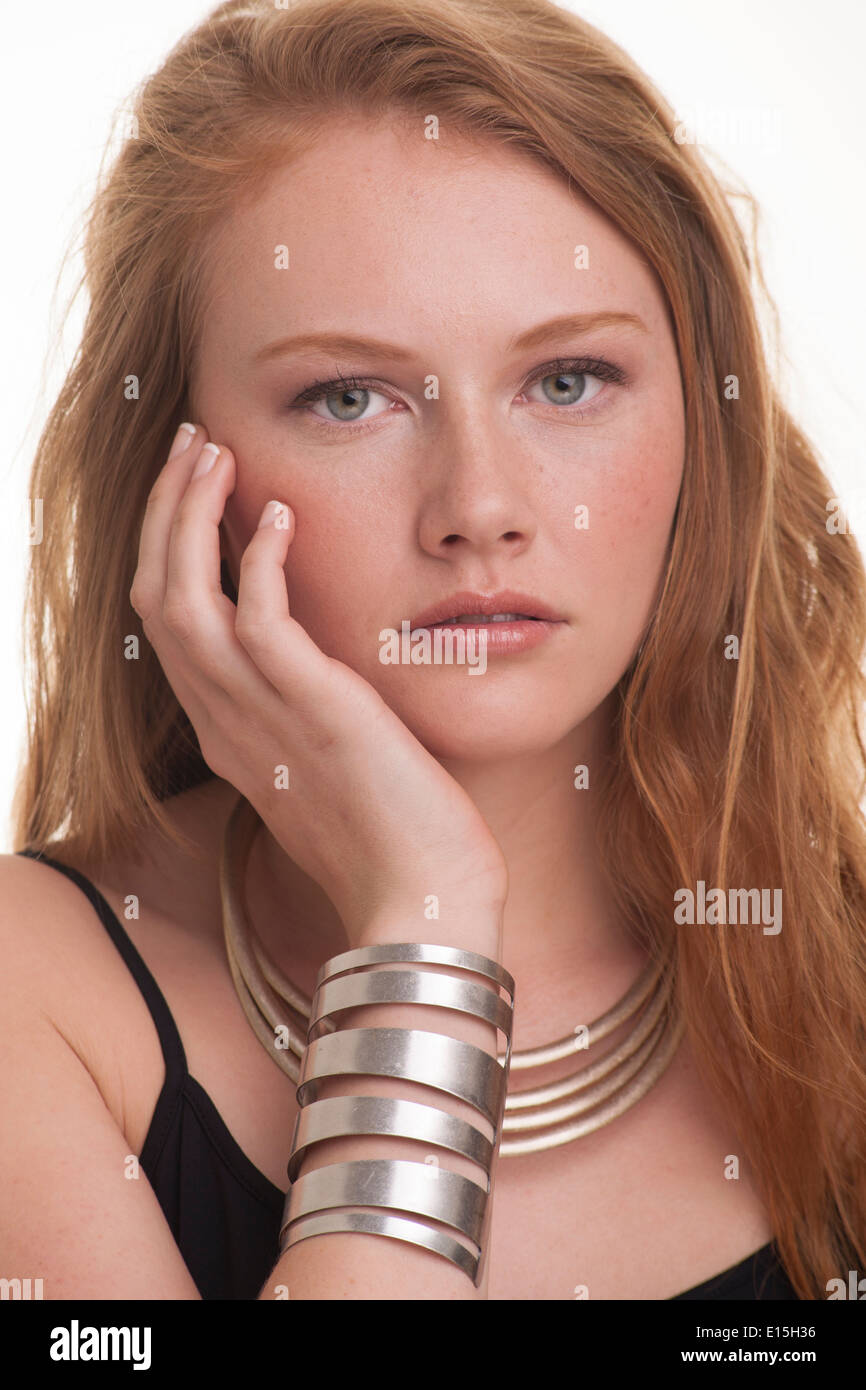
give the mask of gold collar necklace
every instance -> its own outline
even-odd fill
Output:
[[[672,952],[662,962],[651,962],[621,1000],[578,1035],[577,1031],[549,1044],[511,1053],[510,1071],[532,1071],[560,1061],[595,1045],[630,1020],[632,1025],[626,1037],[599,1058],[546,1085],[508,1092],[499,1153],[504,1157],[535,1152],[569,1143],[604,1126],[635,1104],[665,1071],[682,1037],[683,1025],[673,1006]],[[237,994],[251,1027],[275,1064],[297,1084],[312,1002],[270,961],[249,921],[245,906],[245,873],[252,841],[262,822],[253,807],[241,796],[226,823],[220,859],[220,886],[227,957]]]

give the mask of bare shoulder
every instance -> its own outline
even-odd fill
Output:
[[[20,854],[0,854],[0,954],[8,979],[14,979],[16,991],[32,999],[58,1023],[81,1011],[83,1017],[98,1017],[103,1023],[112,998],[119,995],[128,1022],[129,998],[140,994],[92,899],[72,878],[51,865]],[[124,892],[144,891],[158,916],[175,932],[185,929],[195,930],[201,907],[201,885],[190,860],[152,834],[143,837],[134,868],[116,856],[97,876],[90,866],[69,857],[61,843],[45,851],[47,856],[80,873],[104,898],[100,885],[127,885],[107,894],[108,908],[119,920],[123,914]],[[171,817],[178,828],[197,839],[203,835],[218,836],[230,799],[231,788],[207,787],[180,794],[169,803]],[[123,922],[124,935],[132,935],[135,924]]]
[[[116,1122],[123,1130],[138,1108],[133,1103],[136,1081],[152,1091],[162,1071],[161,1048],[145,1003],[127,967],[88,896],[75,881],[52,866],[22,855],[0,854],[0,956],[5,995],[19,1017],[44,1018],[60,1034],[93,1079]],[[130,1069],[125,1065],[124,1046],[126,1039],[134,1048],[138,1063]]]
[[[218,918],[218,888],[209,858],[218,846],[224,819],[237,794],[230,787],[211,784],[176,795],[165,807],[174,826],[205,851],[202,863],[153,831],[139,837],[134,860],[116,854],[98,869],[71,856],[61,843],[46,849],[46,855],[80,874],[95,896],[53,865],[23,855],[0,854],[0,958],[7,996],[15,999],[15,1008],[49,1020],[91,1075],[113,1117],[136,1153],[142,1147],[166,1073],[162,1045],[147,1000],[129,962],[129,946],[166,996],[173,1016],[182,1015],[192,982],[203,977],[210,956],[219,957],[220,940],[212,928]],[[117,947],[120,936],[126,956]]]
[[[6,979],[22,997],[28,997],[50,1012],[55,1001],[60,1013],[70,996],[70,982],[74,980],[77,987],[87,979],[86,960],[101,955],[99,948],[105,933],[87,897],[71,878],[48,865],[26,856],[3,853],[0,857],[0,954]]]
[[[11,1275],[44,1278],[46,1298],[198,1297],[148,1181],[129,1182],[130,1164],[138,1150],[126,1126],[131,1077],[151,1078],[161,1063],[159,1043],[129,972],[84,892],[69,878],[51,866],[24,856],[0,855],[0,1243]],[[143,1055],[112,1055],[131,1031]],[[141,1259],[130,1261],[129,1250],[140,1251]]]

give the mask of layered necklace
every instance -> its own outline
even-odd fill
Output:
[[[596,1045],[628,1024],[628,1033],[596,1060],[568,1068],[566,1074],[549,1083],[516,1090],[508,1088],[499,1152],[503,1157],[527,1154],[567,1144],[602,1127],[630,1108],[652,1087],[671,1061],[684,1031],[673,1002],[673,950],[661,962],[651,962],[621,1000],[595,1021],[552,1043],[512,1053],[509,1072],[535,1072],[590,1050],[594,1057]],[[253,1031],[278,1067],[297,1084],[307,1036],[312,1001],[270,961],[249,921],[245,905],[246,866],[254,836],[262,822],[250,803],[240,797],[225,826],[220,861],[220,886],[227,957],[237,994]],[[335,1025],[326,1019],[324,1029],[334,1031]],[[505,1052],[498,1059],[504,1065]]]

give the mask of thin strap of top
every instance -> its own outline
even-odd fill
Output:
[[[22,849],[15,853],[46,864],[64,874],[74,882],[88,898],[135,980],[150,1011],[159,1037],[166,1069],[166,1083],[187,1075],[187,1061],[179,1033],[166,1001],[154,978],[105,898],[90,880],[74,868],[37,851]]]

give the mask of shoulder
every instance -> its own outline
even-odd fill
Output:
[[[47,1006],[55,994],[61,1009],[68,998],[70,977],[84,984],[82,964],[99,968],[125,967],[86,885],[107,900],[110,911],[123,923],[124,935],[130,933],[122,918],[127,895],[146,896],[153,914],[193,931],[212,920],[211,903],[201,904],[202,888],[213,880],[212,863],[218,853],[223,826],[238,792],[217,780],[173,797],[164,807],[177,830],[207,850],[202,864],[152,832],[141,837],[134,860],[116,855],[97,873],[67,854],[62,842],[49,847],[44,854],[83,876],[86,886],[51,865],[21,854],[0,854],[0,955],[9,970],[17,973],[19,986],[37,988],[41,1002]]]
[[[55,996],[58,1000],[69,995],[70,965],[81,965],[82,953],[98,955],[105,932],[88,898],[71,878],[49,865],[22,855],[3,853],[0,857],[0,949],[6,982],[14,981],[16,992],[23,997],[37,999],[46,1008]]]
[[[50,865],[15,853],[0,855],[0,1008],[6,1042],[12,1029],[25,1030],[47,1026],[61,1037],[92,1078],[117,1123],[123,1127],[130,1114],[130,1075],[148,1078],[147,1091],[154,1089],[149,1075],[162,1069],[161,1049],[147,1005],[90,898],[74,880]],[[49,856],[61,860],[60,848]]]
[[[142,1076],[153,1084],[152,1047],[161,1066],[159,1042],[148,1023],[147,1010],[124,963],[84,892],[69,878],[51,866],[23,855],[0,855],[0,1245],[9,1274],[39,1274],[49,1299],[85,1298],[199,1297],[149,1182],[130,1182],[130,1162],[140,1150],[127,1121],[131,1113],[141,1113]]]

